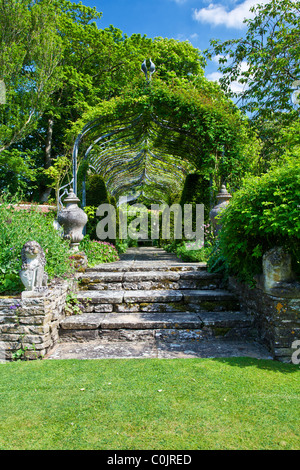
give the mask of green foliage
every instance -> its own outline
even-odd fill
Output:
[[[247,30],[243,37],[222,42],[218,40],[211,40],[211,50],[205,52],[208,58],[215,56],[219,58],[219,69],[222,74],[221,83],[222,87],[229,95],[239,98],[239,107],[250,115],[253,125],[257,130],[262,140],[263,159],[259,162],[262,172],[269,168],[268,162],[282,154],[282,147],[274,148],[274,143],[281,128],[298,120],[298,114],[293,108],[291,97],[294,81],[299,79],[300,73],[299,55],[300,51],[299,41],[300,21],[300,0],[269,0],[269,2],[258,3],[250,9],[254,14],[254,18],[245,20]],[[243,87],[243,91],[237,95],[231,91],[231,84],[237,80]]]
[[[61,77],[61,69],[59,65],[61,58],[61,39],[56,33],[55,22],[56,24],[55,14],[51,1],[45,0],[34,2],[27,0],[8,0],[0,3],[0,62],[1,78],[6,86],[6,102],[0,106],[0,153],[18,142],[35,130],[39,118],[49,104],[50,96],[57,88]]]
[[[232,274],[244,281],[251,283],[254,275],[259,274],[262,269],[262,257],[265,252],[275,246],[283,246],[292,256],[295,271],[300,273],[300,221],[299,217],[300,195],[300,157],[291,160],[287,159],[284,166],[275,168],[260,177],[250,178],[245,181],[240,190],[235,193],[229,205],[222,215],[222,229],[219,236],[219,242],[210,262],[211,267],[216,266],[221,266],[224,261],[223,266]]]
[[[204,215],[205,219],[208,219],[210,206],[210,194],[209,181],[199,174],[195,173],[187,175],[181,196],[180,203],[182,207],[186,204],[192,204],[193,208],[193,230],[195,230],[195,226],[196,222],[195,217],[195,206],[198,204],[204,204]]]
[[[221,54],[219,61],[221,65],[220,70],[225,74],[221,81],[224,87],[229,87],[231,82],[237,80],[242,84],[247,84],[242,93],[243,103],[243,108],[252,113],[269,118],[275,113],[281,114],[283,110],[292,111],[290,97],[293,87],[293,81],[299,78],[300,69],[299,62],[299,50],[300,4],[298,0],[271,0],[266,4],[259,4],[250,8],[255,14],[254,18],[245,20],[247,28],[246,35],[242,39],[229,40],[222,43],[212,39],[213,53],[217,55]],[[243,61],[247,61],[247,68],[241,69]],[[211,58],[212,50],[207,55]]]
[[[86,232],[92,240],[97,238],[96,231],[97,223],[99,222],[99,218],[96,216],[96,212],[99,205],[103,204],[110,203],[110,199],[106,187],[105,182],[101,175],[95,174],[91,174],[87,176],[86,193],[86,202],[87,206],[84,209],[88,216],[88,221],[86,227]]]
[[[210,224],[204,224],[204,245],[200,241],[174,240],[169,243],[161,245],[166,251],[175,253],[177,257],[187,262],[207,262],[211,255],[215,241],[214,235],[213,235]]]
[[[69,243],[63,240],[53,226],[53,214],[47,214],[43,213],[33,205],[30,210],[18,209],[12,205],[18,201],[5,198],[1,198],[0,215],[0,293],[19,292],[25,288],[21,283],[19,273],[22,264],[21,257],[21,251],[24,244],[30,240],[34,240],[40,244],[45,253],[47,262],[45,267],[50,279],[56,276],[63,276],[72,272],[69,259]]]
[[[87,235],[80,244],[80,250],[84,251],[88,259],[88,266],[92,267],[98,264],[119,261],[118,253],[114,245],[108,242],[98,241],[94,240],[90,240]]]
[[[97,174],[91,174],[93,175],[88,175],[87,179],[86,188],[86,202],[87,206],[93,206],[98,207],[100,204],[109,203],[109,196],[106,187],[105,182],[102,176]]]
[[[66,157],[60,157],[56,159],[53,165],[48,168],[43,170],[43,173],[51,179],[52,181],[48,186],[55,189],[56,203],[58,205],[59,193],[59,189],[61,186],[63,180],[68,173],[70,169],[70,164],[71,164],[70,160]]]

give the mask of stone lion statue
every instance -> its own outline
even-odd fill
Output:
[[[38,289],[47,287],[48,274],[44,271],[46,260],[44,252],[41,246],[35,241],[27,241],[24,245],[21,251],[22,267],[19,273],[26,290],[32,291]]]

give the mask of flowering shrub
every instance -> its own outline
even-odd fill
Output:
[[[63,240],[53,226],[54,215],[50,213],[42,213],[38,208],[33,205],[28,209],[16,209],[11,203],[15,202],[2,198],[0,202],[0,293],[8,294],[21,292],[24,288],[19,276],[19,271],[22,265],[21,256],[21,251],[24,244],[30,240],[34,240],[40,244],[45,253],[47,262],[45,268],[50,279],[56,276],[60,276],[68,274],[73,271],[68,259],[69,255],[69,243]]]
[[[101,241],[91,240],[86,236],[82,241],[80,245],[80,249],[85,253],[88,259],[88,266],[92,267],[98,264],[111,262],[118,261],[119,259],[118,253],[114,245],[108,242]]]

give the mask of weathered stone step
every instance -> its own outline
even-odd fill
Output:
[[[90,268],[86,268],[85,273],[96,272],[121,272],[130,271],[134,272],[153,271],[169,271],[173,272],[206,270],[207,266],[205,262],[201,263],[165,263],[161,261],[144,261],[139,263],[133,262],[120,261],[116,262],[104,264],[100,264]]]
[[[185,312],[184,314],[176,313],[162,314],[161,312],[143,313],[139,312],[129,313],[111,313],[107,314],[87,313],[79,315],[74,315],[66,317],[61,323],[62,329],[87,329],[106,328],[110,329],[123,328],[139,329],[156,328],[198,328],[202,326],[212,326],[216,325],[220,327],[231,327],[237,324],[242,324],[249,327],[252,322],[251,317],[239,311],[228,312],[207,312],[195,313]]]
[[[118,314],[114,313],[104,314],[88,313],[65,318],[61,323],[60,338],[69,341],[87,341],[99,338],[106,341],[125,341],[146,340],[156,335],[162,340],[167,341],[177,339],[197,339],[229,335],[239,337],[252,326],[252,318],[241,312],[222,312],[216,313],[212,312],[192,313],[187,312],[183,315],[174,313],[162,314],[158,312],[154,313],[144,313],[136,312],[129,314]]]
[[[81,289],[94,290],[113,290],[117,289],[130,290],[179,289],[215,289],[221,286],[221,276],[217,274],[209,273],[205,271],[183,271],[179,272],[173,271],[142,271],[140,272],[91,272],[78,275],[79,285]]]
[[[113,290],[99,291],[79,291],[77,294],[77,300],[88,300],[93,303],[111,303],[116,304],[124,302],[128,303],[137,302],[151,302],[162,301],[171,302],[183,300],[189,302],[193,302],[203,300],[213,300],[217,299],[232,300],[236,297],[231,293],[225,290],[218,289],[214,290],[191,290],[187,289],[182,291],[157,290],[157,291],[148,290],[142,291],[138,290],[130,291],[117,291]]]
[[[237,310],[239,307],[239,303],[233,294],[225,290],[218,289],[212,290],[190,290],[187,289],[183,290],[120,290],[98,290],[78,291],[77,298],[82,305],[82,312],[108,312],[115,311],[124,313],[133,311],[156,311],[160,312],[175,311],[188,311],[209,310],[213,311],[220,310]]]

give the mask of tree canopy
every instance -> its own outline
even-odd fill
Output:
[[[101,173],[108,184],[110,190],[117,198],[123,190],[135,187],[141,191],[146,190],[145,186],[155,187],[159,193],[166,193],[176,187],[182,189],[186,175],[191,171],[197,170],[207,179],[213,176],[217,187],[224,180],[234,189],[237,185],[241,175],[248,171],[251,152],[255,151],[257,143],[249,128],[247,121],[230,100],[228,100],[216,84],[207,80],[202,76],[197,76],[193,82],[177,78],[168,84],[156,76],[148,86],[143,78],[138,78],[133,86],[128,86],[121,96],[102,102],[99,106],[90,108],[74,126],[69,136],[71,142],[84,130],[79,148],[78,167],[83,158],[87,159],[92,168]]]
[[[292,92],[295,88],[295,81],[299,80],[300,74],[300,2],[296,0],[271,0],[267,3],[259,4],[251,8],[255,18],[244,20],[247,27],[246,33],[242,38],[225,41],[211,40],[211,47],[206,53],[207,58],[217,57],[220,65],[219,69],[222,74],[220,81],[222,87],[229,96],[236,97],[239,108],[248,114],[253,125],[258,131],[263,143],[262,155],[266,165],[260,165],[263,171],[269,167],[268,162],[279,157],[282,152],[282,148],[275,145],[279,131],[283,126],[288,126],[299,119],[299,114],[294,108],[291,99]],[[241,86],[241,90],[238,94],[232,92],[231,86],[233,82],[238,82]]]

